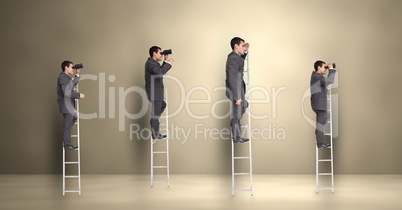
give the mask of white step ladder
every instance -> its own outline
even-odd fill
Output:
[[[168,188],[170,186],[170,182],[169,161],[169,132],[168,125],[169,127],[168,118],[168,86],[167,82],[168,78],[164,77],[164,100],[166,103],[164,122],[165,123],[160,123],[160,131],[162,131],[168,136],[164,139],[153,139],[151,134],[151,167],[151,186],[152,188],[154,184],[167,184]],[[166,180],[155,180],[154,175],[154,169],[165,169],[166,171]],[[166,165],[155,165],[154,156],[155,155],[156,155],[161,158],[165,157],[166,161]],[[158,142],[161,142],[157,145],[161,146],[161,144],[165,143],[165,148],[156,150],[154,148]]]
[[[327,124],[329,128],[329,132],[327,133],[324,132],[324,136],[329,136],[330,140],[330,144],[331,146],[330,148],[320,149],[316,146],[316,193],[318,193],[320,189],[321,190],[330,190],[334,193],[334,187],[333,154],[333,131],[332,98],[332,86],[328,84],[327,89],[327,102],[328,106],[327,115]],[[329,177],[331,180],[331,186],[321,187],[320,188],[319,182],[319,178],[321,177]],[[330,167],[329,171],[324,172],[320,170],[321,166],[327,164],[326,168]],[[321,156],[325,156],[326,157],[321,157]],[[327,165],[330,164],[330,166]]]
[[[76,150],[72,150],[68,153],[71,154],[77,153],[77,159],[74,161],[66,161],[66,151],[64,148],[64,144],[62,149],[63,151],[63,196],[67,193],[77,193],[81,196],[81,184],[80,163],[80,127],[79,120],[80,122],[79,111],[79,99],[75,99],[76,109],[76,114],[77,120],[75,124],[76,126],[76,134],[72,134],[71,137],[73,139],[77,139],[77,144],[78,148]],[[78,189],[66,189],[66,180],[70,180],[71,179],[77,179],[78,183]],[[70,174],[66,175],[66,166],[68,165],[76,165],[77,167],[77,174],[74,175]],[[78,83],[74,89],[78,92]]]
[[[247,129],[247,133],[249,141],[244,143],[236,143],[238,145],[235,147],[235,143],[234,142],[233,144],[233,139],[231,139],[232,159],[232,196],[234,196],[236,192],[250,192],[252,197],[253,195],[252,178],[252,151],[251,126],[251,125],[250,102],[247,110],[248,120],[248,124],[241,127],[246,127]],[[249,176],[249,188],[236,188],[235,181],[235,177],[239,177],[242,176]],[[248,159],[249,171],[237,172],[235,169],[235,161],[238,162],[243,161],[241,162],[247,161]],[[250,71],[249,64],[249,55],[248,53],[246,58],[247,66],[247,70],[245,71],[247,76],[246,81],[246,87],[249,86],[250,82],[249,71]],[[247,155],[236,156],[235,148],[238,148],[243,150],[246,145],[248,149]],[[249,92],[246,96],[246,100],[249,101]]]

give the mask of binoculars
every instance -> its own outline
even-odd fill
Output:
[[[336,68],[336,64],[334,63],[332,64],[333,68]],[[325,69],[328,69],[330,67],[326,66],[325,65]]]
[[[167,55],[172,54],[172,50],[170,49],[166,50],[164,50],[160,53],[163,55]]]
[[[81,64],[76,64],[71,68],[75,69],[79,69],[83,68],[83,63],[79,63]]]

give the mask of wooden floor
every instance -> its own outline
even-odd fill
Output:
[[[62,195],[62,175],[0,175],[0,210],[36,209],[41,210],[104,210],[134,209],[145,210],[191,210],[212,209],[216,210],[257,209],[285,209],[308,210],[321,209],[332,210],[337,209],[342,210],[351,209],[355,210],[362,209],[367,210],[402,209],[402,175],[335,175],[335,192],[327,191],[315,192],[315,175],[253,175],[254,196],[247,192],[238,193],[233,197],[231,193],[231,175],[176,175],[172,174],[170,187],[160,184],[150,187],[149,175],[82,175],[82,193],[80,197],[77,193]],[[247,186],[247,180],[238,180]]]

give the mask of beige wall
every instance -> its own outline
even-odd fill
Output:
[[[170,118],[171,127],[190,131],[190,137],[184,141],[182,135],[171,140],[171,173],[231,173],[230,143],[228,139],[215,140],[207,133],[206,138],[194,128],[223,129],[228,127],[228,119],[216,119],[211,113],[222,115],[227,111],[226,104],[212,105],[226,98],[222,92],[213,90],[224,85],[226,56],[230,51],[229,40],[236,35],[250,42],[251,85],[268,90],[270,103],[252,105],[252,114],[269,116],[265,119],[252,121],[253,128],[272,132],[270,137],[253,141],[254,173],[314,173],[314,129],[303,114],[302,104],[307,117],[314,118],[307,98],[303,103],[303,95],[308,88],[313,62],[318,59],[337,63],[339,71],[337,75],[337,127],[338,135],[335,141],[335,173],[402,173],[401,113],[400,76],[399,62],[402,51],[402,12],[402,1],[381,0],[339,1],[161,1],[27,1],[21,1],[2,1],[0,5],[2,78],[1,87],[3,99],[1,105],[1,119],[0,173],[61,173],[61,119],[56,102],[56,78],[60,71],[60,63],[65,59],[85,63],[83,73],[97,80],[81,80],[80,89],[88,97],[80,102],[82,114],[97,113],[98,118],[81,120],[82,172],[87,174],[100,173],[149,173],[149,140],[130,138],[130,123],[148,129],[149,114],[137,119],[124,118],[118,115],[125,110],[132,114],[141,111],[142,97],[136,92],[123,94],[118,91],[144,86],[144,65],[149,47],[155,45],[173,49],[174,65],[169,74],[179,80],[185,93],[181,95],[179,83],[170,82],[169,100],[170,112],[178,110],[186,98],[207,100],[206,94],[200,91],[191,93],[191,89],[201,87],[210,92],[211,100],[208,104],[190,104],[191,114],[184,108]],[[206,119],[194,119],[190,114],[211,115]],[[264,99],[262,92],[253,92],[253,99]],[[109,101],[115,102],[115,109],[109,113]],[[108,80],[110,76],[115,78],[114,83]]]

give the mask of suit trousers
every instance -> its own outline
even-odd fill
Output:
[[[152,105],[151,116],[150,122],[152,135],[154,137],[155,135],[159,133],[159,119],[161,115],[165,109],[167,105],[165,101],[161,100],[153,100],[155,101],[151,101]]]
[[[237,140],[241,139],[241,126],[240,121],[245,111],[248,106],[248,102],[244,100],[243,100],[240,105],[236,105],[234,102],[232,105],[231,120],[230,124],[232,133],[232,138],[233,140]]]
[[[314,111],[316,114],[316,128],[315,132],[316,136],[316,142],[318,147],[322,146],[324,143],[324,130],[327,120],[327,111],[323,110],[316,110]]]
[[[71,145],[71,132],[70,132],[73,126],[77,120],[77,116],[70,113],[63,113],[63,143],[64,147],[66,147]]]

